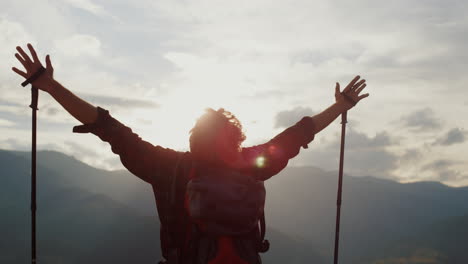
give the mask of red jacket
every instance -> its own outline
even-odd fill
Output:
[[[97,122],[74,127],[73,132],[82,133],[92,133],[96,135],[102,140],[110,144],[113,152],[119,155],[122,163],[131,173],[152,185],[155,194],[160,191],[168,190],[174,170],[176,164],[183,153],[144,141],[128,127],[111,117],[107,110],[98,107],[98,117]],[[267,143],[251,147],[242,148],[242,154],[247,164],[250,164],[255,171],[256,177],[262,180],[266,180],[280,172],[287,165],[288,161],[299,153],[301,145],[305,148],[314,138],[314,125],[311,117],[304,117],[299,122],[283,131]],[[241,258],[237,252],[230,237],[218,237],[218,250],[214,258],[207,263],[211,264],[250,264]],[[264,166],[259,167],[256,163],[260,155],[266,161]],[[184,177],[189,178],[189,173]]]

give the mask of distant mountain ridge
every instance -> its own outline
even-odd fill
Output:
[[[368,260],[361,263],[369,264],[382,264],[405,263],[411,264],[430,263],[463,264],[468,263],[467,243],[468,231],[468,215],[454,217],[435,223],[412,235],[389,244],[379,252],[374,252],[373,256],[368,256]]]
[[[405,240],[413,236],[417,236],[429,228],[435,223],[448,219],[468,214],[468,191],[467,187],[459,188],[453,188],[439,183],[429,182],[423,182],[404,184],[391,181],[368,177],[351,177],[344,175],[343,196],[340,241],[340,259],[345,263],[364,263],[366,259],[383,255],[387,246],[397,241]],[[331,256],[334,240],[336,206],[337,172],[326,172],[310,168],[288,168],[267,183],[268,188],[267,215],[271,225],[289,234],[305,237],[315,245],[321,245]],[[284,219],[289,216],[294,216],[294,225],[286,224]],[[284,199],[285,196],[292,199]]]
[[[41,151],[38,155],[38,209],[37,213],[38,259],[46,263],[155,263],[160,259],[159,224],[155,214],[156,210],[150,186],[126,171],[108,172],[93,168],[73,158],[57,152]],[[30,192],[29,153],[0,150],[0,178],[3,184],[0,194],[0,208],[6,217],[0,218],[0,263],[26,263],[30,255],[30,215],[29,206]],[[272,240],[273,250],[263,257],[266,263],[302,263],[311,260],[315,263],[325,263],[306,243],[274,229],[268,228],[268,238]]]
[[[104,171],[89,166],[69,156],[54,151],[39,151],[38,158],[38,235],[43,241],[38,249],[43,258],[48,258],[47,263],[77,263],[126,263],[138,257],[138,263],[154,263],[159,257],[159,241],[155,205],[150,186],[126,171]],[[350,177],[345,175],[344,184],[340,249],[340,263],[374,263],[378,260],[393,261],[392,257],[405,256],[398,246],[408,242],[408,256],[414,251],[420,252],[418,239],[434,226],[441,226],[432,239],[450,243],[450,225],[464,223],[468,224],[463,216],[468,214],[468,188],[454,188],[432,182],[404,184],[370,177]],[[331,263],[335,223],[337,174],[312,167],[289,167],[266,182],[267,192],[266,210],[268,230],[267,236],[273,247],[264,257],[265,263]],[[0,263],[24,263],[29,255],[29,203],[30,193],[29,152],[0,151],[0,175],[2,182],[0,196],[0,208],[7,217],[0,218],[0,233],[4,234],[0,240]],[[462,258],[468,254],[461,250],[456,252],[448,251],[439,243],[434,243],[431,250],[442,256],[453,255]],[[438,263],[443,263],[448,258],[441,257]],[[468,242],[467,236],[458,241]]]

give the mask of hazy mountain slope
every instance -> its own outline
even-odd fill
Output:
[[[154,263],[160,258],[159,225],[156,218],[145,216],[127,205],[115,200],[113,196],[123,199],[125,198],[118,192],[124,188],[127,181],[140,183],[141,181],[128,173],[117,172],[117,175],[92,168],[72,158],[56,152],[38,152],[38,210],[37,214],[38,258],[46,263]],[[3,216],[0,220],[0,263],[26,263],[30,256],[30,190],[29,155],[20,152],[0,151],[0,177],[2,181],[2,190],[0,194],[0,208]],[[305,242],[270,228],[266,237],[271,240],[272,250],[264,255],[265,263],[303,263],[311,261],[318,264],[325,263]],[[114,185],[124,185],[108,187],[106,182],[115,178]],[[146,205],[143,210],[154,210],[154,200],[151,205]],[[136,191],[145,192],[144,184],[136,187]],[[128,204],[138,203],[138,201],[132,201]],[[151,193],[146,196],[153,199]],[[132,196],[130,192],[125,195]]]
[[[409,264],[423,263],[452,264],[461,264],[468,263],[467,243],[468,233],[468,215],[448,218],[431,225],[414,235],[390,243],[382,250],[378,252],[374,252],[373,256],[368,258],[374,261],[366,261],[366,263],[393,263],[397,260],[404,261]]]
[[[267,228],[266,237],[270,242],[270,250],[262,255],[263,263],[296,263],[301,264],[305,263],[324,264],[329,262],[317,252],[317,249],[311,244],[306,242],[306,241],[284,233],[272,228]]]
[[[97,169],[79,161],[74,158],[55,151],[40,151],[37,157],[37,161],[40,166],[55,172],[59,174],[62,181],[66,181],[70,186],[78,187],[92,192],[105,194],[110,196],[114,199],[125,204],[130,205],[142,213],[151,216],[156,216],[156,211],[154,205],[154,198],[152,192],[151,186],[127,171],[108,171]],[[14,152],[15,154],[28,160],[30,159],[30,152]],[[26,168],[30,167],[29,162]]]
[[[468,188],[452,188],[435,182],[424,182],[409,184],[402,184],[391,181],[369,177],[352,177],[345,175],[342,214],[342,224],[340,246],[340,259],[346,263],[362,263],[361,260],[379,253],[392,242],[414,235],[435,222],[468,213]],[[267,181],[267,225],[282,232],[278,234],[267,234],[275,249],[278,244],[282,250],[273,250],[264,257],[274,259],[292,255],[307,258],[332,259],[335,224],[337,173],[326,172],[316,168],[300,168],[288,167],[278,175]],[[124,206],[128,206],[137,211],[134,215],[155,215],[154,200],[150,186],[126,171],[110,172],[93,168],[61,153],[46,151],[38,153],[38,202],[40,210],[45,210],[44,205],[48,204],[45,194],[61,191],[63,196],[67,195],[66,189],[80,188],[87,192],[104,195]],[[0,151],[0,161],[3,187],[0,193],[0,209],[10,208],[8,212],[29,220],[29,165],[29,153]],[[18,246],[29,247],[28,243],[24,243],[25,239],[19,239]],[[14,219],[10,219],[7,225],[17,225]],[[14,233],[13,228],[4,232]],[[65,206],[57,206],[61,211]],[[86,202],[83,209],[88,209]],[[21,225],[29,227],[28,223]],[[310,252],[311,257],[305,257]]]
[[[406,237],[431,224],[442,219],[468,213],[468,192],[466,188],[451,188],[440,183],[426,182],[407,184],[402,184],[390,181],[368,177],[355,177],[345,176],[344,181],[341,227],[340,254],[340,259],[347,263],[352,263],[352,260],[379,250],[388,242]],[[316,245],[321,245],[318,249],[331,257],[333,250],[336,208],[337,173],[325,172],[315,168],[296,168],[290,167],[268,181],[267,186],[267,219],[271,225],[286,233],[307,238]]]

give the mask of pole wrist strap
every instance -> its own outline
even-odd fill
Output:
[[[45,70],[45,69],[42,65],[35,73],[28,78],[22,83],[20,84],[24,87],[29,84],[33,82],[42,75],[42,74]]]

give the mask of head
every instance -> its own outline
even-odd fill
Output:
[[[228,163],[237,158],[241,150],[241,143],[245,140],[245,136],[242,130],[242,126],[237,118],[231,113],[221,108],[216,111],[210,108],[208,108],[202,116],[197,121],[195,125],[190,131],[190,150],[197,160],[213,163],[221,162]]]

